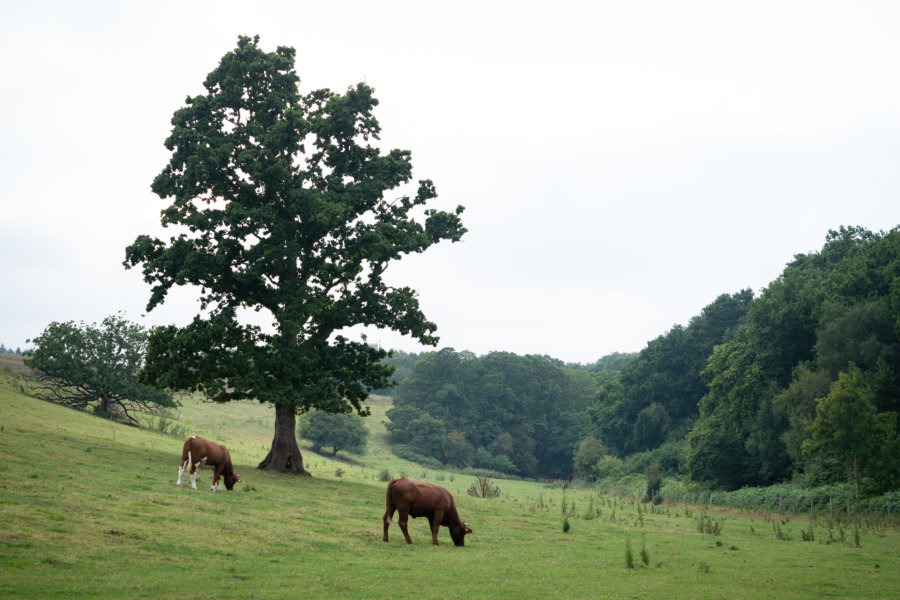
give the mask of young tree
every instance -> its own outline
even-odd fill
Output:
[[[854,365],[845,373],[840,373],[838,379],[832,385],[829,395],[817,401],[816,418],[809,427],[810,438],[803,442],[803,452],[808,456],[823,453],[834,457],[845,467],[848,477],[858,486],[869,461],[873,456],[877,456],[884,439],[888,439],[893,436],[880,435],[884,422],[878,418],[877,410],[872,400],[871,391],[867,388],[863,372]]]
[[[36,371],[37,382],[33,388],[34,393],[42,399],[80,409],[91,408],[100,415],[119,418],[136,424],[133,410],[176,406],[170,393],[139,383],[138,377],[147,347],[147,333],[141,326],[129,322],[120,316],[113,315],[104,319],[100,325],[69,322],[53,322],[35,339],[28,341],[36,345],[31,356],[25,359],[25,364]]]
[[[172,389],[201,390],[216,402],[253,398],[275,406],[275,429],[271,451],[259,467],[295,473],[305,473],[295,434],[296,415],[310,409],[367,414],[361,403],[369,390],[387,387],[393,369],[381,362],[388,352],[346,337],[346,329],[358,325],[392,329],[430,345],[437,344],[436,325],[427,320],[411,287],[390,287],[383,279],[388,264],[404,255],[421,252],[441,240],[458,241],[465,231],[460,219],[462,207],[447,213],[424,207],[436,194],[432,181],[422,180],[411,195],[411,152],[396,149],[384,154],[368,142],[378,139],[380,127],[372,112],[377,103],[371,87],[361,83],[340,95],[323,88],[301,96],[294,68],[295,50],[284,46],[269,54],[259,49],[258,38],[242,37],[205,80],[206,93],[186,99],[186,105],[175,112],[166,146],[172,153],[169,163],[153,182],[152,191],[171,204],[162,211],[162,224],[180,226],[180,233],[165,242],[142,234],[126,250],[125,268],[141,265],[145,281],[153,285],[148,311],[161,303],[174,285],[193,285],[201,288],[200,307],[204,312],[185,327],[168,326],[152,331],[144,379]],[[271,317],[272,330],[241,321],[238,309],[258,310]]]
[[[588,481],[595,481],[598,477],[597,466],[601,459],[609,453],[603,443],[599,439],[589,437],[582,440],[579,444],[573,456],[573,466],[576,473],[581,477]]]
[[[301,437],[310,441],[315,452],[319,452],[325,445],[331,447],[333,457],[339,450],[346,450],[355,454],[363,454],[366,447],[368,432],[361,417],[355,414],[332,414],[316,410],[301,417],[298,432]]]

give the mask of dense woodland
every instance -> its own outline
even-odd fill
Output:
[[[393,390],[394,407],[388,411],[388,428],[395,442],[401,444],[400,453],[414,458],[416,454],[460,466],[471,466],[524,475],[566,476],[570,472],[572,450],[582,433],[583,415],[592,398],[594,387],[589,373],[561,368],[545,358],[497,352],[479,358],[471,353],[445,349],[421,356],[409,377]]]
[[[722,489],[765,484],[791,479],[808,485],[851,482],[863,493],[877,493],[900,487],[897,417],[900,402],[900,229],[877,234],[858,227],[830,231],[820,252],[798,255],[756,298],[749,289],[717,297],[685,326],[678,325],[649,343],[638,355],[614,354],[588,366],[569,365],[544,357],[494,353],[481,357],[451,349],[420,355],[394,355],[410,372],[393,391],[394,404],[388,425],[400,452],[410,457],[532,476],[556,477],[573,475],[589,480],[616,477],[653,468]]]

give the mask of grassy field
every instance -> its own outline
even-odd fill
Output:
[[[627,498],[524,482],[496,481],[502,492],[498,499],[479,499],[465,494],[472,477],[432,471],[392,457],[385,444],[383,418],[389,399],[373,399],[369,456],[338,460],[303,453],[313,478],[280,475],[255,470],[271,442],[272,410],[252,402],[220,407],[190,399],[167,420],[147,423],[170,433],[121,425],[20,395],[6,374],[0,382],[0,597],[19,598],[816,598],[896,598],[900,593],[900,531],[874,526],[812,524],[813,541],[802,541],[811,524],[800,518],[767,521],[722,511],[705,512],[680,505],[651,507]],[[406,545],[394,524],[388,544],[381,541],[385,483],[380,481],[381,470],[439,483],[452,491],[462,518],[474,529],[464,548],[453,547],[445,527],[440,532],[441,547],[431,547],[426,519],[410,520],[411,545]],[[207,436],[228,443],[242,481],[233,493],[209,493],[210,471],[198,474],[198,491],[174,487],[181,445],[187,433]],[[700,531],[701,522],[720,527],[718,536]],[[629,547],[634,569],[626,566]]]

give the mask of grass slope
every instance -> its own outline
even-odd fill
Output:
[[[853,528],[831,529],[816,523],[814,543],[800,540],[809,523],[798,519],[773,523],[722,512],[710,514],[723,528],[719,537],[698,532],[699,513],[678,505],[648,511],[629,499],[548,487],[538,483],[497,481],[503,493],[498,499],[476,499],[465,493],[470,477],[430,472],[392,457],[384,445],[382,417],[389,400],[374,400],[370,456],[336,462],[305,451],[304,456],[315,477],[303,478],[256,471],[271,435],[271,410],[248,402],[225,407],[188,400],[180,410],[179,426],[227,442],[243,482],[231,493],[209,493],[210,471],[200,472],[197,491],[174,486],[183,438],[120,425],[24,396],[0,382],[0,598],[398,598],[817,598],[822,597],[891,598],[900,590],[900,534],[894,529],[864,528],[857,548]],[[464,548],[454,548],[444,527],[439,548],[430,545],[426,519],[409,522],[413,545],[406,545],[396,525],[391,526],[391,542],[381,542],[385,484],[377,479],[381,469],[438,482],[453,491],[461,516],[475,529]],[[626,540],[630,540],[635,569],[625,568]],[[572,529],[563,533],[563,503]],[[778,526],[788,541],[774,537]]]

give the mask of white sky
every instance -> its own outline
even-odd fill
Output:
[[[820,250],[828,230],[851,224],[884,231],[900,224],[900,4],[887,1],[670,2],[661,1],[451,2],[356,2],[254,1],[55,2],[2,0],[0,32],[0,343],[23,347],[52,321],[97,321],[121,310],[141,324],[187,323],[198,309],[191,291],[174,292],[165,305],[144,316],[150,290],[138,270],[123,269],[124,249],[140,233],[159,235],[159,212],[166,204],[150,192],[150,183],[166,164],[170,118],[242,34],[260,36],[263,50],[294,46],[303,91],[324,87],[340,92],[362,80],[375,87],[384,148],[411,149],[416,177],[434,179],[440,197],[434,206],[448,211],[463,203],[468,233],[461,244],[443,244],[390,267],[391,281],[417,289],[424,312],[438,324],[441,345],[482,354],[495,350],[543,354],[586,364],[614,351],[635,352],[677,323],[684,324],[719,295],[750,287],[757,293],[779,275],[794,254]],[[390,347],[420,351],[416,343],[388,332],[372,332],[368,340]]]

